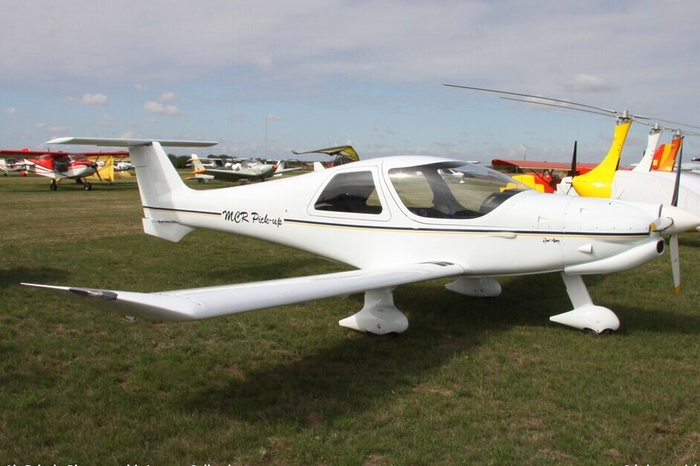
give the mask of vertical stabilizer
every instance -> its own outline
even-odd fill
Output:
[[[176,208],[178,195],[191,191],[182,180],[159,142],[152,142],[151,144],[129,148],[132,163],[136,170],[137,180],[142,202],[145,209],[149,207]]]
[[[195,229],[180,223],[178,209],[183,209],[185,200],[196,192],[186,186],[165,152],[162,146],[185,147],[207,147],[216,145],[216,142],[206,141],[164,140],[159,141],[139,139],[109,138],[65,137],[48,141],[47,144],[62,144],[128,147],[132,164],[136,170],[137,181],[144,210],[143,226],[146,233],[172,241],[178,241]]]
[[[182,225],[177,220],[177,209],[182,208],[181,203],[185,196],[193,191],[185,185],[159,142],[152,142],[151,144],[133,147],[129,149],[132,162],[135,168],[139,190],[144,211],[143,225],[145,233],[170,241],[177,242],[194,230],[194,228]]]
[[[651,170],[652,164],[656,150],[658,146],[661,135],[661,130],[657,125],[650,130],[648,138],[648,144],[640,163],[632,170],[638,172],[648,172]]]
[[[670,144],[665,144],[659,147],[654,156],[651,169],[655,171],[673,172],[675,161],[681,145],[682,137],[675,136]]]
[[[616,171],[619,165],[621,154],[632,120],[624,120],[616,124],[614,138],[608,154],[598,166],[589,172],[583,175],[575,177],[572,181],[573,186],[580,196],[591,197],[610,198],[612,191],[612,185]]]

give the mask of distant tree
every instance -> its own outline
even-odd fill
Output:
[[[186,155],[182,155],[178,156],[172,154],[168,154],[168,157],[171,162],[176,169],[185,168],[186,168],[187,162],[190,157],[190,156]]]

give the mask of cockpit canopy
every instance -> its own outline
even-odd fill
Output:
[[[393,187],[406,208],[418,216],[430,218],[461,219],[477,218],[490,212],[508,198],[529,188],[509,177],[487,168],[475,164],[452,161],[432,164],[398,168],[389,170],[389,177]]]
[[[447,219],[467,219],[476,218],[488,213],[510,197],[529,188],[507,176],[482,166],[456,161],[443,161],[441,162],[388,169],[389,180],[400,201],[408,211],[421,217]],[[381,198],[378,194],[374,169],[339,172],[327,183],[313,205],[315,211],[335,212],[366,215],[381,216],[385,211]]]

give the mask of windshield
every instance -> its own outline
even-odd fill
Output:
[[[422,217],[455,219],[476,218],[488,213],[510,197],[529,188],[509,177],[487,168],[474,164],[464,164],[460,162],[444,162],[442,163],[393,169],[389,171],[390,180],[401,201],[411,212]]]

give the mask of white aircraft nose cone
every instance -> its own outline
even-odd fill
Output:
[[[669,205],[662,205],[661,217],[667,217],[673,220],[673,225],[664,231],[664,233],[671,234],[675,234],[685,232],[700,227],[700,217],[686,210]]]

